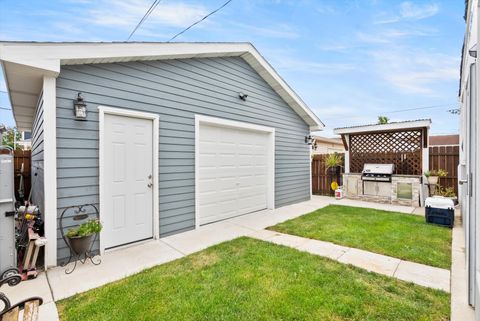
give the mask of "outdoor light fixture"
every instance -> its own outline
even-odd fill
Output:
[[[312,145],[314,141],[313,137],[310,135],[309,136],[305,136],[305,143],[309,145]]]
[[[469,50],[469,55],[474,58],[477,58],[477,46],[476,44],[471,48]]]
[[[248,96],[249,95],[242,93],[240,93],[238,94],[240,99],[244,101],[246,101],[246,100]]]
[[[77,97],[73,102],[74,108],[74,112],[75,118],[76,120],[85,121],[87,118],[87,106],[84,100],[81,96],[81,93],[79,93],[78,92]]]

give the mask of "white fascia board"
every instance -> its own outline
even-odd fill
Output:
[[[339,135],[346,134],[368,132],[373,132],[393,130],[407,129],[418,128],[422,128],[424,127],[429,128],[431,124],[431,120],[421,120],[419,121],[403,122],[387,124],[377,125],[371,125],[361,126],[346,128],[338,128],[334,129],[333,133]]]
[[[201,56],[209,57],[214,56],[234,55],[239,56],[249,50],[252,46],[247,43],[13,43],[5,42],[0,44],[0,60],[9,61],[38,68],[55,72],[60,72],[60,65],[95,63],[96,60],[103,62],[111,62],[135,60],[170,59],[174,59]]]

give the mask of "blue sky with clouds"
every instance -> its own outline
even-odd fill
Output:
[[[331,135],[331,128],[376,122],[377,115],[386,115],[392,120],[404,120],[422,118],[433,118],[432,134],[455,133],[458,129],[458,117],[446,111],[458,106],[457,100],[460,54],[465,25],[463,19],[463,1],[444,0],[440,1],[348,0],[304,1],[300,0],[233,0],[226,8],[175,40],[178,41],[251,41],[280,74],[314,111],[327,126],[324,134]],[[0,1],[0,40],[69,41],[124,41],[150,5],[153,0],[79,0]],[[166,41],[179,31],[222,4],[226,0],[163,0],[131,40],[136,41]],[[13,119],[9,111],[0,110],[0,121],[13,126]],[[8,96],[0,91],[0,107],[9,107]],[[5,90],[4,80],[0,78],[0,90]],[[426,108],[410,111],[396,112],[401,109]]]

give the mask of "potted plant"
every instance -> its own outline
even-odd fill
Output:
[[[89,250],[94,235],[100,232],[102,228],[100,221],[96,219],[93,219],[81,224],[77,227],[69,230],[65,235],[67,238],[73,251],[78,255],[85,253]]]
[[[439,180],[439,177],[446,177],[448,174],[449,173],[442,169],[440,169],[436,170],[426,171],[424,174],[427,179],[429,185],[437,185]]]
[[[436,195],[437,195],[452,199],[455,205],[456,203],[457,205],[458,201],[453,187],[447,187],[443,188],[440,186],[438,186],[436,190],[435,196]]]
[[[325,164],[326,172],[329,171],[330,173],[334,173],[335,172],[342,166],[343,160],[341,155],[337,153],[333,153],[335,154],[328,154],[325,158]]]
[[[342,155],[337,153],[332,153],[334,154],[329,154],[325,157],[324,162],[325,160],[325,171],[328,173],[331,180],[331,186],[333,193],[337,187],[338,188],[340,180],[340,167],[342,167],[343,162]]]

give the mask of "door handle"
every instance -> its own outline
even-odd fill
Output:
[[[468,183],[468,179],[462,179],[464,180],[460,180],[457,182],[461,185],[466,184]]]
[[[153,185],[152,178],[153,177],[151,173],[149,176],[148,174],[149,183],[146,185],[150,188],[152,188]]]

